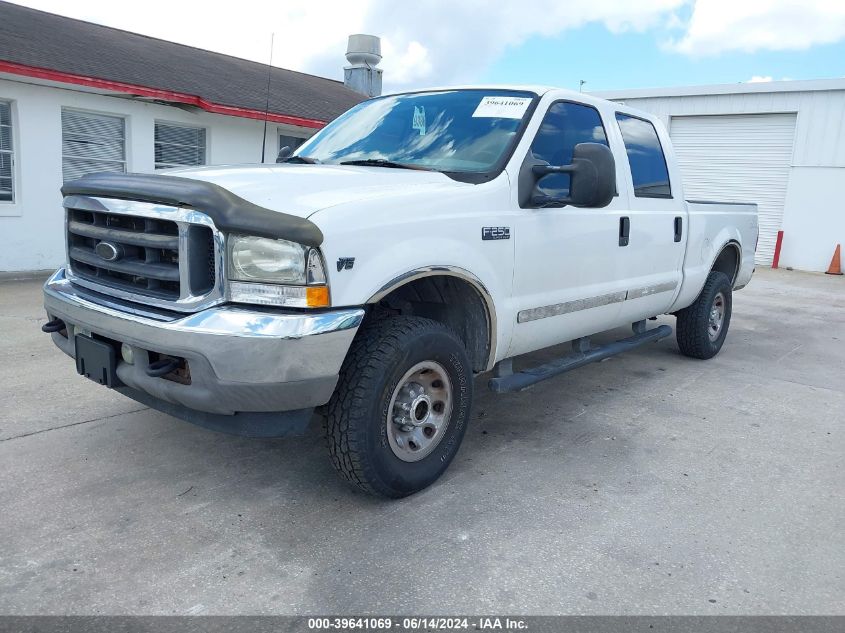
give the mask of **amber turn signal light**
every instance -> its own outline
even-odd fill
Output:
[[[309,307],[326,307],[330,305],[329,296],[329,290],[327,286],[310,286],[306,288],[306,305]]]

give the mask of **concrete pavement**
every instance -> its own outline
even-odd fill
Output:
[[[334,475],[317,429],[295,439],[242,439],[203,430],[150,410],[76,375],[73,365],[38,329],[44,320],[37,281],[0,283],[0,456],[0,614],[303,614],[307,613],[736,614],[845,614],[845,471],[845,279],[821,275],[761,269],[748,288],[736,294],[731,329],[721,355],[706,363],[680,357],[673,338],[540,384],[528,392],[494,397],[477,381],[474,417],[461,450],[441,483],[401,502],[372,499],[351,490]],[[554,355],[552,351],[532,355],[531,363]]]

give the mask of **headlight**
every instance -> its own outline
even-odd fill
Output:
[[[323,307],[329,305],[329,298],[322,258],[318,250],[291,241],[242,235],[231,235],[228,239],[229,265],[229,299],[236,302],[303,307]]]
[[[233,235],[229,239],[231,268],[230,277],[238,280],[277,283],[286,283],[304,285],[306,281],[306,257],[308,248],[294,242],[250,236]]]

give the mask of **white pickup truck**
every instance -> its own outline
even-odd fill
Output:
[[[43,291],[49,331],[59,348],[75,359],[78,372],[163,412],[218,430],[265,436],[303,432],[315,411],[322,417],[331,460],[346,480],[373,494],[399,498],[425,488],[440,476],[456,454],[470,418],[475,375],[491,372],[488,385],[495,392],[517,391],[578,366],[669,335],[669,325],[646,328],[647,318],[675,314],[680,352],[693,358],[709,359],[722,348],[731,318],[732,291],[747,285],[753,273],[758,217],[754,205],[686,201],[668,134],[656,118],[623,105],[564,90],[540,87],[476,87],[413,92],[370,99],[340,116],[278,165],[193,168],[160,174],[93,174],[64,185],[68,263],[48,280]],[[572,353],[538,367],[513,371],[513,357],[572,340]],[[633,335],[615,343],[593,348],[589,335],[630,324]]]

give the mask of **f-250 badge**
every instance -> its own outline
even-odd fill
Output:
[[[350,270],[354,267],[355,258],[338,258],[337,263],[337,271],[345,270],[343,269]]]
[[[482,227],[482,240],[503,240],[510,239],[510,227]]]

